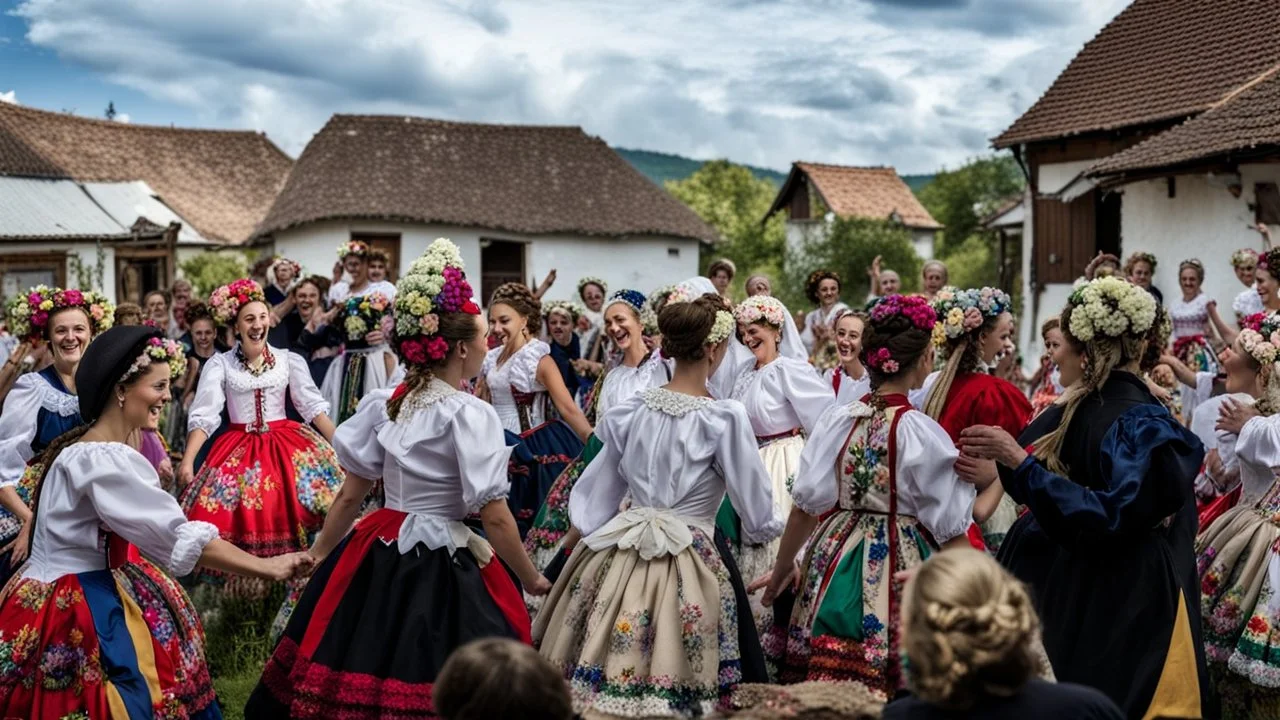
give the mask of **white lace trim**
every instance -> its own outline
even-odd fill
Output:
[[[675,417],[681,417],[691,412],[703,409],[713,405],[715,401],[708,397],[699,397],[676,392],[659,387],[646,390],[642,394],[644,404],[650,409]]]
[[[406,414],[412,414],[436,404],[444,399],[460,393],[458,389],[452,387],[447,383],[437,378],[433,378],[426,387],[422,388],[405,399],[401,406],[402,417]]]
[[[70,416],[79,412],[79,401],[78,396],[69,394],[57,389],[41,376],[40,383],[40,395],[41,407],[64,417]]]
[[[289,379],[289,351],[272,347],[271,351],[275,358],[275,362],[272,368],[256,376],[245,369],[236,357],[234,348],[223,354],[225,365],[225,384],[231,390],[241,392],[263,389],[271,389],[287,387]]]
[[[216,526],[206,522],[198,521],[193,521],[182,524],[177,530],[177,540],[169,558],[168,569],[176,577],[182,577],[192,572],[207,545],[219,536],[219,532]]]
[[[874,408],[860,400],[851,403],[847,406],[848,416],[853,418],[870,417],[874,414]]]
[[[504,500],[508,498],[510,490],[508,486],[500,486],[491,489],[480,495],[468,510],[469,513],[477,513],[486,505],[495,500]]]
[[[769,522],[757,532],[749,532],[743,527],[742,532],[743,538],[747,544],[754,545],[759,545],[767,543],[779,537],[783,533],[785,526],[785,521],[775,513],[771,517]],[[812,514],[821,514],[819,513],[809,513]]]

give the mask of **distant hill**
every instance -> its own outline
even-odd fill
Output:
[[[697,160],[677,155],[658,152],[620,148],[612,148],[620,155],[651,180],[661,186],[668,180],[684,180],[699,169],[705,161]],[[757,177],[765,179],[780,187],[787,177],[786,173],[748,165],[746,166]],[[935,176],[931,174],[901,176],[915,194]]]

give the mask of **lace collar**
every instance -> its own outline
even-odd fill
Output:
[[[460,394],[460,390],[437,378],[433,378],[427,386],[409,396],[401,405],[401,418],[432,406],[449,397]]]
[[[40,393],[41,407],[64,417],[72,416],[79,412],[79,401],[78,396],[67,393],[55,372],[48,374],[42,371],[40,375],[43,381],[40,385]]]
[[[694,396],[668,390],[661,387],[648,389],[642,393],[644,404],[650,409],[675,417],[681,417],[691,412],[709,407],[715,402],[712,398]]]

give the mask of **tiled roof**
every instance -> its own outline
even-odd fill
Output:
[[[414,117],[334,115],[308,145],[295,165],[286,185],[256,232],[257,236],[324,219],[370,219],[467,226],[534,235],[561,233],[601,236],[658,235],[716,241],[716,233],[689,208],[643,176],[604,143],[575,127],[507,126],[448,122]]]
[[[1135,0],[1088,43],[1033,106],[992,142],[999,148],[1034,141],[1058,138],[1085,132],[1107,130],[1187,118],[1204,111],[1280,61],[1280,4],[1273,0]]]
[[[38,110],[0,102],[0,175],[42,178],[65,178],[83,182],[145,182],[164,202],[208,239],[235,244],[248,239],[254,226],[264,216],[288,174],[292,161],[262,134],[248,131],[198,130],[127,124]]]
[[[1099,161],[1087,173],[1092,176],[1109,175],[1146,169],[1163,168],[1225,154],[1247,152],[1262,145],[1273,149],[1280,144],[1280,66],[1273,72],[1216,107],[1178,126],[1157,135],[1135,146]]]
[[[804,162],[796,162],[771,211],[775,211],[789,200],[790,190],[798,173],[805,173],[830,210],[839,216],[861,218],[887,220],[896,212],[906,227],[917,229],[934,230],[943,228],[928,212],[893,167],[856,167]]]

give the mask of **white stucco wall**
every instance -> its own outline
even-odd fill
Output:
[[[480,276],[481,238],[527,243],[525,259],[526,282],[536,284],[552,269],[557,270],[557,281],[547,295],[547,299],[567,299],[576,295],[577,279],[587,275],[601,277],[611,289],[632,288],[648,293],[662,285],[678,282],[698,274],[699,243],[695,240],[649,236],[621,238],[602,238],[582,236],[526,236],[514,233],[448,226],[374,222],[326,221],[276,233],[274,240],[275,252],[298,261],[308,273],[328,275],[336,258],[336,249],[354,233],[399,233],[401,237],[400,268],[401,273],[439,237],[446,237],[458,245],[466,268],[475,277]]]
[[[1240,172],[1241,195],[1237,198],[1231,195],[1222,180],[1203,175],[1184,175],[1176,177],[1174,198],[1168,197],[1168,183],[1164,178],[1125,185],[1122,203],[1122,248],[1125,256],[1136,251],[1152,252],[1158,259],[1155,282],[1169,304],[1181,297],[1177,276],[1179,262],[1189,258],[1199,258],[1205,265],[1204,292],[1218,301],[1225,320],[1232,321],[1231,301],[1244,287],[1236,278],[1230,264],[1230,255],[1242,247],[1261,248],[1260,234],[1254,229],[1254,184],[1258,182],[1280,182],[1280,164],[1241,165]],[[1275,227],[1272,235],[1280,236]]]
[[[805,220],[803,221],[789,221],[785,223],[787,247],[793,252],[802,249],[806,242],[816,243],[822,241],[829,224],[824,220]],[[918,256],[923,260],[929,260],[933,258],[934,246],[936,232],[928,230],[914,230],[909,230],[913,248]]]
[[[37,254],[57,252],[66,252],[69,256],[73,254],[78,256],[88,272],[95,269],[98,261],[98,249],[95,243],[79,243],[52,241],[26,243],[14,243],[6,242],[0,245],[0,259],[8,259],[27,254]],[[116,280],[115,275],[115,250],[109,246],[103,246],[103,273],[101,287],[95,289],[104,293],[112,302],[116,302],[115,293]],[[68,259],[65,274],[67,284],[76,286],[77,278]]]
[[[929,260],[933,259],[934,245],[936,233],[929,230],[912,230],[912,243],[916,253],[922,260]]]

